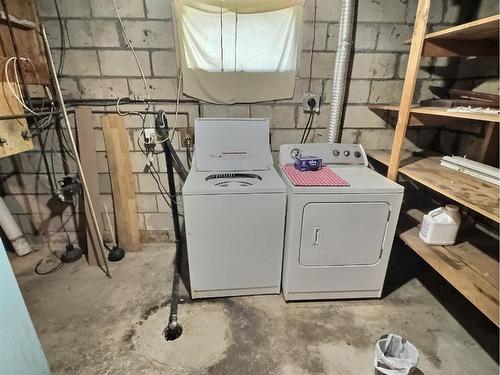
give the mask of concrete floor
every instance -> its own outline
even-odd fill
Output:
[[[343,374],[373,374],[374,343],[383,333],[392,332],[405,336],[416,345],[420,353],[419,374],[479,374],[483,375],[498,374],[498,330],[408,249],[399,244],[393,252],[384,299],[377,300],[286,303],[279,295],[217,299],[191,302],[188,297],[180,307],[180,319],[185,329],[180,339],[168,343],[163,340],[162,331],[168,317],[168,301],[172,269],[173,246],[149,246],[142,252],[129,254],[122,262],[112,265],[113,280],[107,279],[100,270],[87,266],[84,260],[68,265],[47,276],[38,276],[31,269],[39,254],[12,261],[27,305],[54,374]]]

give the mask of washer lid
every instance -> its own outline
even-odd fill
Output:
[[[272,164],[269,142],[269,119],[257,119],[248,118],[236,119],[223,119],[197,118],[195,122],[195,169],[199,171],[234,171],[267,170]]]
[[[248,194],[271,193],[286,193],[286,186],[272,165],[270,170],[264,171],[254,171],[222,172],[218,173],[210,172],[202,172],[194,170],[190,171],[182,190],[184,196],[192,195],[236,194]]]

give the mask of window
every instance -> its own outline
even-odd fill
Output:
[[[279,99],[292,97],[299,50],[303,11],[303,0],[290,1],[286,0],[174,0],[178,48],[183,80],[183,90],[185,94],[215,103],[240,103]]]

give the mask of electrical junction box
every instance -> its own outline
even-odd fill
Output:
[[[320,109],[320,96],[316,94],[310,93],[304,93],[303,100],[303,112],[306,113],[319,113]]]

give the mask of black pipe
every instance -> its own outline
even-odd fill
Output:
[[[177,163],[183,168],[182,164],[178,158],[168,138],[168,124],[164,112],[159,110],[156,120],[156,131],[164,140],[162,143],[166,161],[169,195],[171,203],[171,207],[174,229],[176,251],[175,256],[170,307],[170,313],[167,326],[164,330],[164,336],[167,341],[176,339],[181,336],[183,329],[178,320],[179,285],[180,279],[181,262],[182,252],[182,237],[178,210],[177,199],[174,177],[174,159],[177,159]]]
[[[10,14],[6,4],[6,0],[1,0],[7,23],[11,40],[13,47],[16,59],[15,63],[17,63],[19,70],[21,81],[26,98],[29,108],[33,108],[33,105],[25,77],[23,68],[20,62],[20,55],[15,35],[12,24],[11,25]],[[39,142],[43,160],[47,175],[51,191],[54,195],[55,189],[55,184],[50,173],[49,164],[45,150],[44,144],[39,127],[38,121],[36,117],[34,117],[34,122]]]

